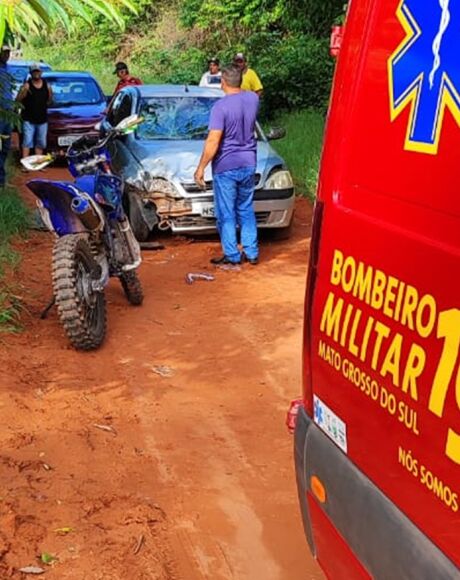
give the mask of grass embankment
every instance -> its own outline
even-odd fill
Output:
[[[119,79],[113,73],[115,64],[114,59],[110,59],[104,56],[104,50],[102,50],[95,44],[90,43],[78,52],[75,41],[63,38],[61,46],[58,51],[55,45],[45,46],[41,46],[37,49],[31,46],[24,46],[24,58],[33,60],[38,58],[51,65],[53,69],[58,71],[75,70],[88,71],[96,77],[106,95],[112,94]],[[130,69],[131,74],[142,79],[145,84],[158,84],[159,80],[154,73],[147,69],[132,66]]]
[[[12,290],[5,281],[5,275],[7,271],[17,266],[20,256],[15,252],[11,246],[11,239],[16,235],[24,233],[27,227],[29,212],[13,187],[8,187],[4,190],[0,190],[0,331],[10,331],[17,330],[19,326],[20,302],[14,295]]]
[[[313,202],[315,198],[324,129],[324,117],[320,112],[309,110],[284,113],[276,118],[271,124],[284,127],[287,133],[286,138],[272,143],[277,152],[283,157],[294,178],[297,193],[308,197]]]

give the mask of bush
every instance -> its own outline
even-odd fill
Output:
[[[4,278],[5,270],[10,268],[16,266],[19,260],[19,255],[11,247],[9,242],[12,237],[18,234],[23,234],[26,229],[29,216],[29,212],[13,188],[8,188],[0,193],[0,332],[5,331],[13,331],[18,329],[19,325],[20,301],[14,294],[10,288],[6,286]]]
[[[262,38],[252,38],[248,49],[251,59],[264,85],[265,89],[263,102],[265,115],[270,117],[278,111],[306,108],[315,108],[322,111],[326,109],[330,91],[333,69],[333,64],[328,53],[328,41],[304,35],[284,38],[277,38],[272,35],[272,39]]]
[[[26,229],[28,221],[29,213],[24,204],[17,194],[13,187],[0,191],[0,243],[6,243],[12,236],[24,233]]]

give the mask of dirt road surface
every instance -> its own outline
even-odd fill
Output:
[[[108,288],[108,337],[98,352],[78,353],[69,347],[53,308],[47,320],[38,319],[51,294],[50,267],[52,236],[37,232],[17,244],[24,257],[20,270],[12,281],[25,306],[22,334],[0,336],[1,391],[0,402],[0,578],[26,578],[17,569],[32,565],[46,569],[44,578],[64,580],[160,580],[167,579],[318,580],[323,577],[308,552],[297,504],[292,459],[292,440],[283,424],[289,401],[299,395],[301,382],[301,325],[311,214],[307,201],[298,202],[294,235],[288,242],[263,243],[260,266],[245,265],[238,273],[215,270],[207,262],[220,251],[217,240],[198,241],[169,238],[163,251],[145,252],[140,275],[147,295],[143,307],[129,307],[116,280]],[[216,281],[185,284],[185,274],[196,271],[215,272]],[[39,562],[42,553],[57,558],[50,565]],[[65,170],[48,170],[47,178],[63,176]]]

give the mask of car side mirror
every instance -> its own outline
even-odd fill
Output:
[[[108,134],[113,128],[111,124],[105,119],[98,123],[99,127],[95,127],[99,132],[102,137]]]
[[[267,141],[268,140],[276,140],[284,138],[286,134],[286,130],[284,128],[278,127],[271,127],[266,134]]]

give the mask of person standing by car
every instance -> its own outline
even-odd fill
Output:
[[[233,63],[238,67],[239,67],[243,74],[241,88],[243,90],[256,92],[260,98],[262,94],[263,90],[263,86],[258,75],[253,69],[249,68],[246,57],[243,53],[239,52],[234,56]]]
[[[23,135],[22,156],[26,157],[30,154],[30,150],[34,148],[37,155],[42,154],[47,144],[47,131],[48,127],[47,118],[47,110],[52,100],[52,91],[46,80],[42,79],[42,73],[40,63],[36,63],[30,66],[30,70],[31,78],[23,84],[16,98],[16,100],[22,104]]]
[[[10,57],[10,47],[6,44],[1,47],[0,54],[0,116],[0,127],[0,188],[4,188],[6,180],[6,176],[5,165],[7,156],[10,148],[12,127],[10,121],[5,117],[5,113],[11,109],[12,105],[12,78],[8,71],[8,61]]]
[[[208,134],[200,161],[194,175],[195,181],[199,187],[205,188],[204,173],[206,166],[212,161],[215,213],[223,251],[223,256],[211,259],[212,264],[239,264],[244,258],[252,265],[258,264],[258,253],[257,226],[253,203],[257,147],[255,127],[259,104],[259,97],[253,92],[241,90],[242,70],[233,64],[222,70],[222,86],[225,96],[217,101],[211,111]],[[237,224],[241,230],[241,242],[244,253],[240,253],[237,241]]]
[[[129,74],[129,70],[127,64],[123,62],[117,62],[113,74],[116,74],[119,80],[115,88],[114,96],[123,88],[127,86],[137,85],[141,85],[143,84],[140,79]]]
[[[208,60],[208,71],[204,73],[200,81],[199,86],[201,87],[216,88],[221,89],[221,79],[220,62],[218,58],[214,57]]]

